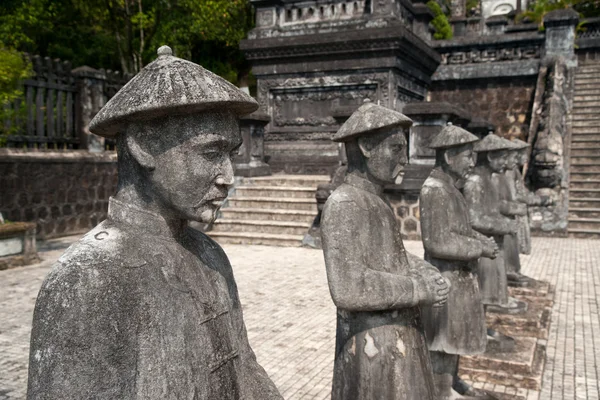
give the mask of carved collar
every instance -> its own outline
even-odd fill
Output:
[[[437,167],[430,173],[432,177],[441,181],[453,187],[456,187],[458,182],[454,180],[451,176],[444,172],[441,168]]]
[[[379,185],[368,180],[353,174],[347,174],[345,177],[344,182],[349,185],[362,190],[369,192],[378,196],[381,196],[383,192],[383,186]]]
[[[178,229],[173,229],[164,217],[160,215],[123,202],[112,197],[109,200],[108,219],[114,222],[128,225],[142,233],[153,235],[162,238],[176,241],[178,236],[185,230],[176,231]]]

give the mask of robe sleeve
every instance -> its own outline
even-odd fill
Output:
[[[446,260],[476,260],[482,255],[482,245],[480,241],[472,237],[461,234],[455,231],[457,221],[450,216],[448,211],[452,209],[443,205],[443,201],[453,201],[449,194],[443,188],[439,188],[424,186],[421,191],[420,198],[420,219],[423,244],[426,252],[433,257]]]
[[[538,206],[542,205],[543,201],[541,197],[536,195],[529,190],[525,185],[524,180],[520,172],[516,171],[516,180],[515,185],[516,183],[517,200],[526,204],[529,206]]]
[[[500,204],[500,211],[503,215],[510,216],[522,216],[527,215],[527,206],[525,203],[514,201],[503,200]]]
[[[472,227],[476,230],[486,235],[503,235],[512,233],[511,226],[512,220],[500,214],[487,209],[485,202],[485,197],[484,193],[486,189],[484,186],[480,177],[476,175],[471,175],[465,184],[463,192],[468,205]]]
[[[136,364],[134,323],[131,319],[131,308],[127,307],[131,295],[115,285],[116,281],[102,275],[102,268],[96,264],[94,268],[68,260],[56,264],[44,282],[38,296],[34,313],[31,341],[27,399],[31,400],[44,399],[78,399],[93,398],[101,400],[135,398]]]
[[[225,266],[223,274],[227,282],[229,294],[231,302],[231,316],[236,336],[241,366],[240,387],[240,400],[284,400],[277,388],[264,369],[257,361],[255,354],[250,345],[243,317],[242,307],[232,269],[228,259],[223,250],[219,247],[222,259],[221,264]]]
[[[377,248],[365,249],[363,244],[370,243],[367,226],[371,221],[369,212],[350,200],[344,201],[336,201],[330,197],[323,210],[322,239],[328,280],[330,291],[333,301],[338,308],[351,311],[374,311],[398,309],[416,306],[418,299],[416,291],[417,277],[404,276],[376,270],[369,267],[368,260],[369,253],[379,251]],[[389,257],[389,263],[394,262],[394,257]]]

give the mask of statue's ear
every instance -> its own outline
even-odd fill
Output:
[[[135,159],[138,164],[147,169],[151,171],[155,169],[155,160],[153,156],[142,149],[136,139],[133,135],[127,135],[126,141],[128,150],[131,156]]]
[[[364,137],[359,137],[357,143],[358,141],[358,145],[361,152],[365,158],[370,158],[371,150],[369,139]]]
[[[447,150],[443,150],[443,158],[446,165],[450,165],[449,155],[449,151]]]

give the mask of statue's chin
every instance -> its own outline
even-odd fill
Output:
[[[200,222],[208,224],[213,223],[216,218],[216,210],[214,211],[210,209],[203,210],[200,216]]]

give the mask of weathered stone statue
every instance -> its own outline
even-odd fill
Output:
[[[503,159],[505,166],[503,173],[495,174],[493,179],[499,190],[500,198],[500,209],[501,213],[511,219],[517,221],[518,230],[505,235],[504,240],[504,257],[507,275],[508,284],[525,284],[530,279],[518,273],[521,268],[519,247],[517,234],[521,228],[521,219],[528,218],[528,210],[526,204],[518,200],[516,190],[514,171],[517,166],[517,152],[521,147],[515,142],[511,142],[512,148]]]
[[[431,400],[436,397],[426,341],[420,319],[419,305],[443,305],[448,297],[449,284],[434,267],[405,251],[397,222],[391,207],[383,196],[383,185],[396,181],[407,161],[407,144],[405,133],[412,121],[402,114],[368,102],[359,108],[338,131],[333,140],[345,143],[348,161],[348,170],[343,184],[331,194],[323,209],[322,230],[323,246],[330,292],[337,307],[337,330],[332,400]]]
[[[433,264],[452,285],[447,303],[442,307],[422,307],[422,316],[431,356],[433,370],[439,399],[452,399],[460,397],[453,389],[453,382],[458,380],[458,369],[459,355],[481,354],[485,351],[487,343],[486,325],[484,309],[479,289],[477,274],[478,259],[483,256],[492,259],[496,258],[499,250],[495,241],[472,229],[469,214],[468,205],[457,186],[465,178],[475,165],[475,157],[472,144],[480,139],[458,126],[445,126],[428,147],[436,150],[436,165],[422,187],[420,195],[420,207],[422,238],[425,251],[425,260]],[[461,397],[466,398],[488,398],[486,397]]]
[[[92,121],[90,130],[96,134],[117,139],[119,181],[117,193],[110,201],[108,218],[68,249],[55,265],[43,284],[36,303],[31,342],[28,399],[204,399],[282,399],[273,383],[256,360],[248,341],[236,285],[228,258],[219,245],[202,233],[188,227],[188,221],[211,222],[233,182],[232,158],[241,142],[238,117],[258,108],[254,100],[224,80],[195,64],[172,56],[170,48],[163,46],[158,51],[159,57],[145,68],[111,99]]]
[[[517,167],[511,171],[507,171],[507,176],[512,176],[514,182],[515,198],[528,206],[548,206],[553,204],[553,200],[547,196],[538,196],[531,192],[526,186],[520,169],[528,162],[528,151],[529,144],[523,141],[517,139],[512,141],[520,148],[514,150],[513,153],[516,160]],[[529,215],[516,217],[519,223],[518,239],[519,249],[521,254],[531,254],[531,234],[530,230]]]
[[[508,150],[513,148],[511,142],[494,134],[490,134],[475,144],[474,148],[478,155],[477,165],[466,181],[463,192],[469,208],[471,222],[473,229],[487,236],[493,236],[500,250],[498,257],[494,260],[487,257],[482,257],[479,262],[479,280],[483,304],[504,307],[509,306],[506,272],[504,258],[504,237],[508,234],[515,233],[518,228],[517,222],[501,213],[501,196],[500,189],[497,183],[498,176],[503,173],[506,167],[506,160],[509,154]]]

